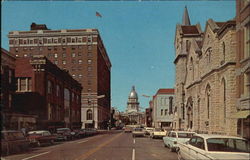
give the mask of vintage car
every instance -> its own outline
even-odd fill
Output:
[[[150,127],[145,127],[144,129],[145,135],[150,135],[150,132],[153,131],[154,128]]]
[[[170,148],[170,151],[175,151],[178,147],[178,143],[183,143],[189,140],[195,133],[196,132],[180,131],[170,131],[167,136],[163,137],[164,146]]]
[[[28,151],[29,149],[29,141],[24,135],[21,131],[9,130],[5,130],[1,131],[1,154],[3,155],[7,155],[15,153],[18,153],[22,151]]]
[[[38,130],[36,131],[32,131],[28,132],[28,138],[30,142],[31,145],[34,146],[41,146],[41,144],[50,143],[50,144],[54,144],[54,140],[55,141],[57,137],[56,135],[52,135],[49,131],[45,130]]]
[[[133,127],[125,127],[124,130],[125,133],[131,133],[133,129],[131,128]]]
[[[73,135],[74,135],[72,131],[71,133],[71,129],[67,128],[57,128],[56,132],[57,134],[57,140],[63,140],[67,141],[68,140],[72,140],[73,139]]]
[[[150,138],[154,138],[152,139],[157,138],[163,138],[165,135],[166,137],[167,131],[161,128],[154,128],[153,131],[150,132]]]
[[[231,159],[238,160],[249,160],[250,148],[249,144],[247,140],[242,138],[230,136],[217,135],[199,134],[195,134],[190,140],[184,143],[179,143],[178,158],[180,160],[189,160],[193,159],[194,160],[198,159],[211,160],[233,160]]]
[[[141,137],[145,136],[145,134],[143,128],[134,128],[132,132],[132,136],[135,137],[136,137],[143,136]]]

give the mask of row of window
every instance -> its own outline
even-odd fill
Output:
[[[15,45],[20,44],[56,44],[73,43],[79,43],[86,42],[91,43],[93,41],[92,36],[88,36],[87,38],[85,37],[71,37],[55,38],[41,38],[37,39],[39,38],[22,39],[15,39],[17,40],[10,39],[9,42],[10,45],[15,44]]]
[[[165,109],[164,112],[165,110],[164,115],[166,115],[168,114],[168,109]],[[163,116],[163,110],[162,108],[161,111],[161,116]]]

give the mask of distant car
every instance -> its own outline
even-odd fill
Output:
[[[54,144],[54,140],[55,141],[57,137],[56,135],[52,135],[49,131],[43,130],[39,130],[35,131],[32,131],[28,132],[28,138],[30,142],[31,145],[40,146],[41,146],[41,144],[47,143]]]
[[[141,136],[145,136],[145,134],[143,128],[134,128],[132,132],[132,136],[135,137]]]
[[[216,135],[200,134],[196,134],[187,142],[183,143],[179,143],[178,159],[190,160],[191,159],[200,159],[219,160],[249,160],[250,150],[249,142],[245,139],[239,137]]]
[[[9,130],[3,130],[5,131],[1,131],[1,154],[3,155],[7,155],[15,153],[18,153],[22,151],[28,151],[29,149],[29,141],[24,135],[21,131]]]
[[[131,133],[132,132],[132,128],[130,127],[125,127],[124,132],[127,133]]]
[[[71,129],[67,128],[57,128],[56,132],[57,134],[57,140],[63,140],[67,141],[68,140],[72,140],[73,136],[71,132]]]
[[[170,131],[167,136],[163,137],[164,146],[170,148],[170,151],[173,151],[177,149],[178,147],[178,143],[183,143],[189,140],[195,133],[196,132],[180,131]]]
[[[153,131],[150,132],[150,138],[154,138],[152,139],[157,138],[163,138],[165,135],[166,137],[167,131],[163,130],[165,129],[159,128],[154,128]]]
[[[144,129],[145,135],[150,135],[150,132],[152,132],[154,128],[150,127],[145,127]]]

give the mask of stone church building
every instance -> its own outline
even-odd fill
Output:
[[[191,130],[200,133],[235,135],[237,134],[237,119],[231,118],[236,112],[236,74],[235,70],[236,64],[236,24],[235,20],[231,20],[224,22],[217,22],[211,19],[207,20],[204,32],[201,29],[200,24],[191,24],[187,8],[185,7],[182,24],[177,24],[176,28],[175,41],[176,56],[174,61],[176,69],[175,96],[175,112],[173,128],[177,130]]]

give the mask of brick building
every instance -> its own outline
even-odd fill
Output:
[[[81,101],[82,105],[82,115],[81,119],[83,123],[83,128],[95,127],[96,128],[106,128],[110,115],[110,88],[111,64],[98,30],[96,29],[80,29],[70,30],[66,29],[58,30],[50,30],[44,25],[39,25],[32,22],[30,31],[12,31],[8,33],[10,52],[16,55],[16,57],[29,57],[32,55],[45,55],[48,59],[59,67],[59,68],[68,70],[72,77],[82,84],[83,88]]]
[[[35,56],[24,58],[16,58],[16,68],[15,73],[17,84],[17,89],[16,93],[13,98],[13,107],[16,111],[33,115],[37,115],[37,124],[31,129],[48,129],[53,131],[56,128],[62,127],[75,128],[81,128],[81,92],[82,88],[80,83],[73,79],[70,74],[66,71],[59,69],[56,65],[51,62],[45,57],[41,55],[35,55]]]
[[[238,126],[237,124],[238,134],[244,137],[250,139],[249,132],[250,134],[250,1],[248,0],[236,0],[236,38],[237,42],[236,57],[236,78],[237,88],[236,93],[237,99],[236,104],[237,108],[237,112],[234,117],[238,119]]]
[[[174,129],[191,130],[201,133],[236,135],[236,121],[233,117],[236,112],[236,107],[235,103],[236,99],[236,74],[235,70],[236,64],[236,40],[235,29],[236,23],[234,19],[226,22],[217,22],[211,19],[208,20],[204,32],[201,31],[199,24],[191,25],[187,10],[187,8],[185,8],[183,19],[183,23],[177,25],[175,38],[176,58],[174,62],[176,66],[176,81],[175,86],[176,88],[175,97],[176,95]]]
[[[14,95],[16,90],[15,72],[16,64],[15,66],[16,59],[13,55],[6,50],[2,48],[1,49],[1,95],[0,99],[1,103],[1,129],[20,129],[24,127],[27,122],[31,125],[35,125],[36,121],[36,116],[19,113],[13,109],[13,103],[12,105]]]

